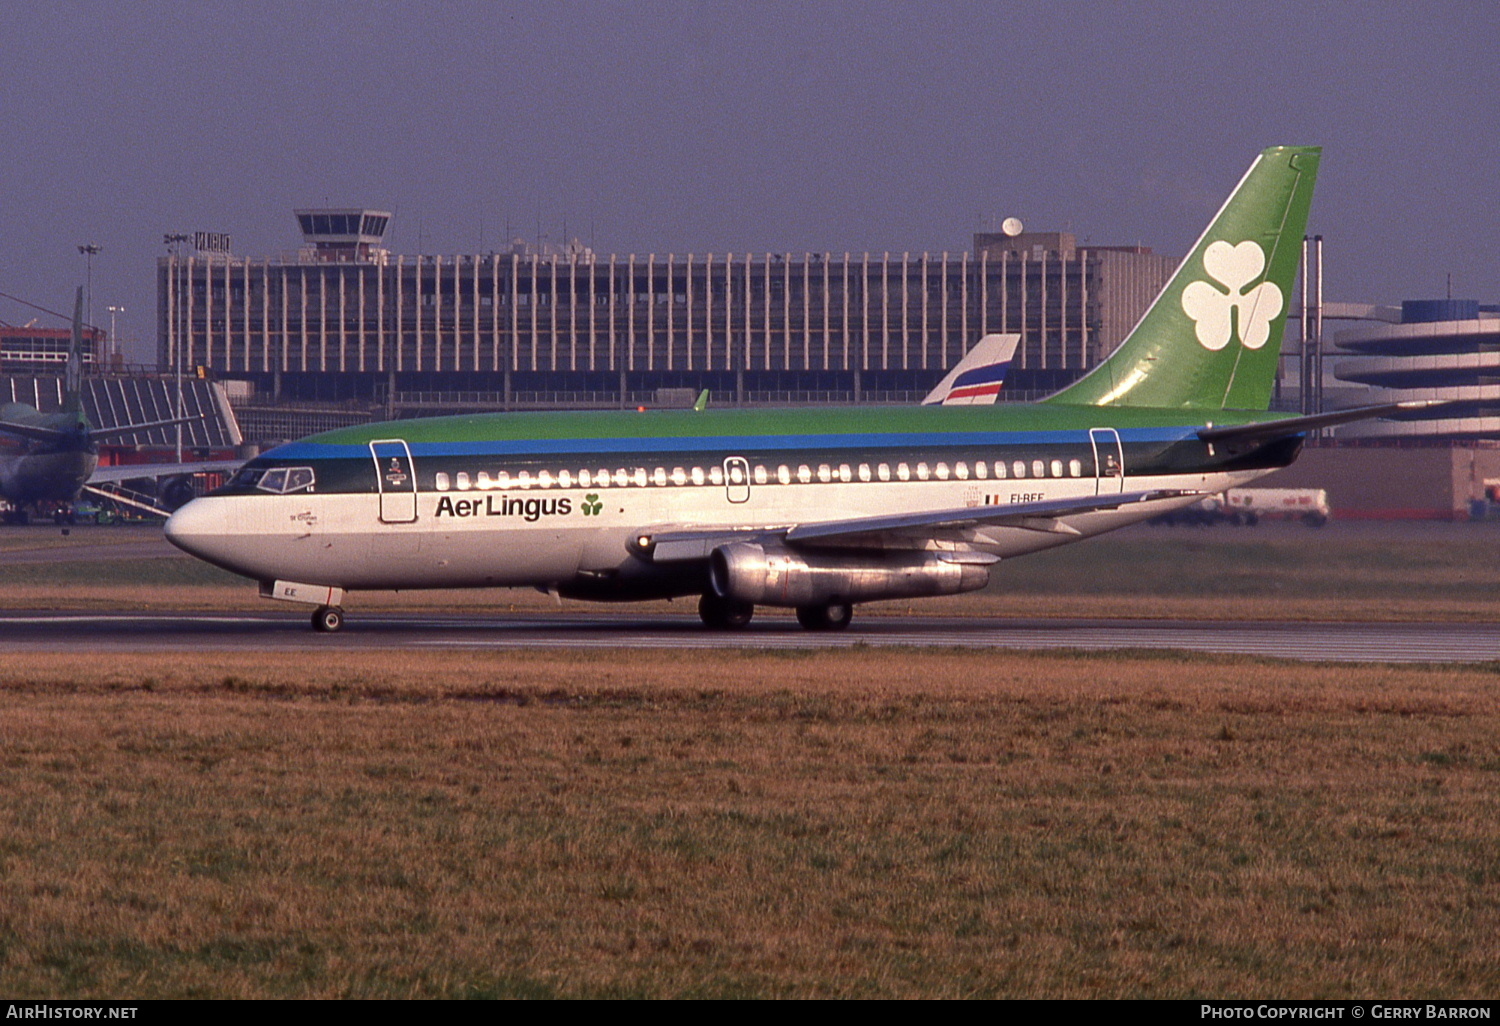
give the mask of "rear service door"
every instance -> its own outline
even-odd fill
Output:
[[[409,523],[417,520],[417,482],[412,458],[406,441],[398,439],[371,441],[370,447],[376,470],[377,486],[379,493],[379,519],[386,523]]]
[[[1094,428],[1089,431],[1095,461],[1096,495],[1119,494],[1124,490],[1125,470],[1123,452],[1120,436],[1116,430],[1111,428]]]

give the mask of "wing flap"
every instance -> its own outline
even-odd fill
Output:
[[[659,562],[705,559],[719,546],[738,541],[778,540],[794,547],[816,548],[821,546],[908,549],[920,542],[951,546],[951,556],[960,559],[968,554],[961,547],[983,539],[982,530],[993,526],[1078,536],[1081,532],[1061,519],[1067,516],[1119,508],[1140,503],[1183,498],[1197,493],[1179,491],[1153,490],[1110,495],[1084,496],[1029,503],[970,507],[772,527],[737,529],[665,529],[641,532],[642,537],[649,538],[652,560]]]

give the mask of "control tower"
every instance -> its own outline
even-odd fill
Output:
[[[383,251],[383,239],[392,215],[387,211],[353,208],[317,208],[295,210],[306,248],[316,260],[330,262],[353,262],[377,259]]]

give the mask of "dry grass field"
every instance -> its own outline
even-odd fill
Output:
[[[262,660],[154,655],[48,657],[44,664],[0,653],[0,992],[17,998],[610,996],[1071,997],[1494,997],[1500,976],[1500,669],[1290,665],[1226,658],[854,651],[834,654],[668,653],[364,653]]]

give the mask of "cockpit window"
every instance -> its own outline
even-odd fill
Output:
[[[266,472],[261,468],[245,467],[239,471],[229,484],[234,487],[243,487],[248,488],[257,486],[262,476]]]
[[[259,477],[252,481],[243,481],[236,479],[236,484],[251,485],[261,490],[277,494],[285,494],[311,489],[315,482],[314,469],[307,467],[295,467],[293,468],[280,468],[254,472]],[[242,479],[248,472],[243,470],[240,475]]]

